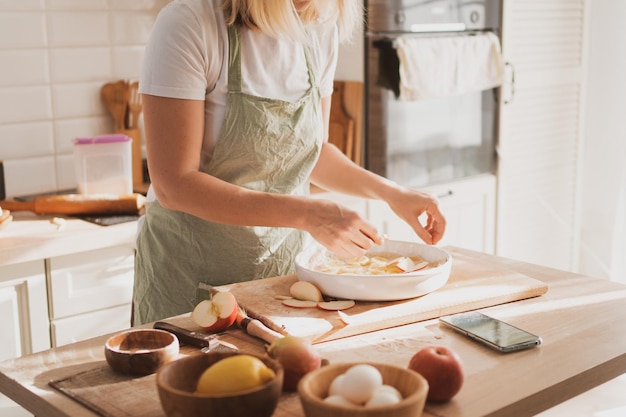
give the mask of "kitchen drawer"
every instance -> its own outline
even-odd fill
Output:
[[[129,246],[116,246],[97,250],[50,258],[49,263],[49,285],[51,310],[50,315],[53,320],[130,303],[132,298],[134,271],[134,249]]]
[[[55,320],[51,323],[51,327],[53,346],[56,347],[123,330],[130,328],[131,304],[126,304],[119,306],[66,318]]]

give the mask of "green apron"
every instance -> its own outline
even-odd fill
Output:
[[[134,288],[134,325],[141,324],[185,313],[190,312],[200,300],[198,288],[206,285],[214,286],[294,273],[294,259],[305,243],[306,234],[298,229],[232,226],[209,222],[186,213],[165,209],[157,201],[147,204],[144,221],[138,236]],[[201,167],[202,171],[235,185],[264,192],[297,195],[308,195],[309,185],[308,178],[319,156],[323,136],[319,89],[312,67],[308,48],[303,48],[307,65],[310,87],[300,100],[291,102],[248,95],[241,91],[241,66],[239,34],[236,28],[229,26],[228,95],[224,122],[211,160]]]

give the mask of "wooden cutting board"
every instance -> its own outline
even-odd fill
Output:
[[[272,329],[284,334],[293,335],[306,338],[316,343],[355,335],[439,317],[445,315],[477,309],[539,296],[547,292],[548,288],[547,284],[528,276],[452,251],[453,264],[449,280],[442,288],[419,298],[393,302],[359,302],[353,307],[344,311],[343,320],[338,312],[326,311],[316,308],[293,308],[285,306],[275,296],[289,294],[289,288],[297,279],[295,275],[276,277],[224,286],[219,288],[231,291],[249,316],[256,318]]]

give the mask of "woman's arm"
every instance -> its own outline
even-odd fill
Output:
[[[200,101],[175,99],[143,95],[145,133],[147,153],[152,186],[159,202],[163,207],[188,213],[212,222],[236,225],[280,227],[292,227],[307,231],[317,240],[329,249],[343,256],[358,256],[375,243],[382,243],[382,238],[373,226],[366,222],[356,213],[330,201],[254,191],[234,185],[200,171],[200,152],[204,131],[204,103]]]
[[[424,242],[428,244],[435,244],[441,240],[445,231],[445,218],[439,209],[437,199],[426,193],[400,186],[390,180],[366,170],[353,162],[336,147],[326,141],[323,146],[320,158],[311,176],[311,181],[318,186],[329,191],[335,191],[370,199],[379,199],[385,201],[399,217],[407,222]],[[322,109],[325,120],[329,120],[331,98],[327,97],[322,100]],[[418,218],[425,213],[427,217],[426,224],[422,225]]]

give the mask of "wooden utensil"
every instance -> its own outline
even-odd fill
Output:
[[[118,132],[124,129],[129,98],[130,89],[127,81],[120,80],[118,81],[105,84],[101,89],[101,93],[102,99],[113,118],[115,122],[115,128]]]
[[[123,196],[98,194],[91,195],[85,194],[67,194],[69,195],[49,196],[43,196],[37,197],[30,201],[25,202],[21,202],[9,200],[1,201],[0,206],[8,210],[17,211],[29,211],[39,214],[56,214],[69,215],[92,214],[138,214],[145,204],[145,198],[142,194],[121,195]]]
[[[137,129],[139,126],[139,118],[142,111],[142,107],[141,96],[139,93],[138,88],[139,84],[137,80],[129,84],[129,94],[128,106],[130,117],[128,128],[133,129]]]

